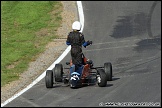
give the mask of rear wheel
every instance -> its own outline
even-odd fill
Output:
[[[97,82],[99,87],[105,87],[107,85],[107,81],[106,74],[104,71],[104,69],[98,69],[97,72]]]
[[[63,71],[63,67],[62,64],[56,64],[54,70],[55,81],[58,82],[62,82]]]
[[[104,64],[104,69],[106,74],[107,80],[108,81],[112,81],[112,64],[109,62],[105,63]]]
[[[46,88],[52,88],[53,86],[53,74],[52,70],[47,70],[46,73],[45,80],[46,84]]]

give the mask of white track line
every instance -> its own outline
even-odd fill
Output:
[[[1,107],[5,106],[7,104],[19,96],[25,92],[41,80],[45,77],[46,73],[47,70],[51,70],[56,66],[54,65],[58,63],[67,55],[71,48],[71,46],[68,46],[67,48],[57,60],[45,71],[35,80],[29,85],[24,89],[7,100],[3,103],[1,103]],[[79,19],[82,25],[81,32],[83,31],[84,23],[84,17],[82,5],[81,1],[77,1],[77,5],[79,14]]]

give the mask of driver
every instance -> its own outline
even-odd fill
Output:
[[[76,69],[79,65],[79,67],[83,64],[82,61],[83,63],[82,56],[82,47],[83,45],[86,49],[86,45],[87,46],[92,44],[92,41],[85,41],[83,33],[80,32],[81,27],[81,23],[79,21],[75,21],[74,23],[73,21],[72,28],[73,31],[69,32],[68,36],[67,37],[66,43],[67,45],[71,45],[71,51],[72,63],[75,65]]]

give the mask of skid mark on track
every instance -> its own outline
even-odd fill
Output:
[[[124,75],[118,76],[116,76],[120,78],[129,77],[133,77],[139,75],[145,75],[150,74],[154,74],[160,71],[155,71],[157,72],[146,72],[133,74],[133,73],[128,75]]]
[[[145,64],[152,62],[156,60],[158,60],[162,57],[152,56],[154,57],[149,57],[148,59],[144,60],[140,59],[140,63],[139,60],[136,64],[135,62],[133,63],[125,63],[125,68],[124,66],[122,67],[118,67],[117,65],[113,66],[113,71],[116,71],[112,74],[116,76],[117,74],[117,76],[122,74],[122,77],[123,75],[127,77],[127,76],[131,76],[144,74],[156,73],[158,71],[154,72],[151,72],[153,71],[149,69],[149,67],[146,66],[145,68],[145,66],[140,68],[136,68],[143,65],[147,65]],[[154,66],[150,67],[152,69],[154,69],[158,67],[156,64]],[[118,72],[115,70],[119,70]]]
[[[106,48],[101,48],[89,50],[85,50],[84,52],[95,51],[106,50],[117,49],[126,48],[133,47],[137,47],[139,45],[133,44],[135,45],[131,45],[119,46]],[[143,46],[152,45],[156,45],[156,43],[152,43],[148,44],[143,44]]]

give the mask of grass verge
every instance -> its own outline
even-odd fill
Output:
[[[1,1],[1,87],[13,81],[18,79],[20,74],[25,71],[28,67],[29,62],[36,60],[36,56],[45,50],[45,46],[48,42],[57,37],[56,32],[62,21],[61,14],[63,7],[63,5],[58,1]]]

